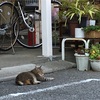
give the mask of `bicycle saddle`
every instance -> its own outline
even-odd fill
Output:
[[[34,11],[39,9],[39,4],[37,3],[28,3],[30,4],[26,4],[24,8],[24,10],[30,10]]]

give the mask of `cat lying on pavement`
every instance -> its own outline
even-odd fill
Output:
[[[30,85],[39,84],[40,82],[47,81],[55,79],[50,77],[45,77],[44,74],[43,69],[41,67],[40,65],[40,67],[36,67],[32,70],[27,72],[23,72],[17,75],[15,82],[17,85]]]

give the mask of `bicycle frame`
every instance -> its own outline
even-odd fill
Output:
[[[26,22],[27,18],[28,20],[30,16],[31,20],[32,19],[34,19],[34,18],[33,14],[30,14],[30,15],[26,17],[25,17],[20,3],[19,0],[17,0],[18,8],[20,9],[21,15],[25,24],[29,29],[32,33],[34,30],[34,28],[29,26],[30,25]],[[58,1],[56,0],[51,0],[51,3],[56,3],[60,5],[62,4]]]
[[[19,10],[20,10],[22,18],[25,24],[29,29],[29,30],[33,32],[34,30],[34,28],[30,26],[29,25],[26,21],[26,20],[30,18],[33,19],[34,17],[31,13],[30,15],[25,17],[25,16],[22,9],[20,2],[17,0]]]
[[[29,29],[29,30],[34,31],[34,28],[29,26],[29,25],[26,21],[28,18],[29,20],[29,17],[32,19],[33,19],[33,15],[31,13],[30,16],[26,16],[27,17],[25,17],[21,6],[19,1],[17,0],[18,7],[20,11],[22,18],[25,24]],[[8,1],[3,1],[5,2],[1,2],[0,5],[5,4],[3,3],[8,3]],[[2,29],[0,29],[0,31],[1,31],[5,30],[6,28]],[[2,9],[0,9],[0,12],[2,12]],[[9,3],[13,4],[10,2],[9,2]],[[14,6],[15,6],[15,5],[14,4]],[[17,9],[17,8],[16,7],[16,9]],[[3,34],[4,34],[4,33],[3,32]],[[1,33],[1,32],[0,32],[0,33]]]

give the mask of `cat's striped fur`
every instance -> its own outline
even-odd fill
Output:
[[[15,83],[18,85],[26,85],[39,84],[40,82],[47,81],[55,79],[50,77],[45,77],[44,74],[43,69],[42,71],[41,65],[40,67],[36,67],[32,70],[27,72],[23,72],[19,74],[18,75],[16,78]]]

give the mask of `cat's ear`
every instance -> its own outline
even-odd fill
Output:
[[[37,69],[37,66],[35,66],[35,69]]]

